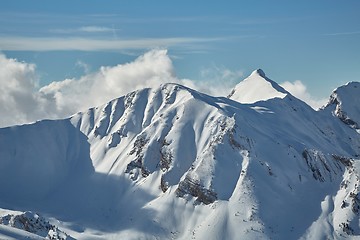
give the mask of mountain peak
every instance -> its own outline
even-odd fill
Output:
[[[256,76],[257,75],[263,78],[266,78],[265,72],[261,69],[260,68],[255,70],[251,73],[250,77],[251,76]]]
[[[333,113],[336,116],[343,122],[351,127],[360,131],[360,100],[358,97],[360,94],[360,82],[348,82],[348,83],[334,90],[330,97],[329,101],[325,107],[325,109],[330,109]]]
[[[250,74],[251,75],[236,85],[228,97],[233,100],[237,101],[241,103],[254,103],[260,101],[265,101],[274,98],[284,98],[289,93],[278,84],[267,77],[262,69],[256,69]]]

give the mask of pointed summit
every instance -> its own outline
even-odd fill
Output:
[[[268,78],[266,76],[263,70],[259,69],[255,69],[251,74],[251,75],[236,85],[228,97],[233,100],[237,101],[241,103],[254,103],[259,101],[263,101],[274,98],[284,98],[289,93],[275,82]]]
[[[263,78],[266,78],[265,72],[261,69],[257,69],[253,71],[250,76],[254,76],[257,75]]]

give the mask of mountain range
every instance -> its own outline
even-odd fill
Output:
[[[227,97],[210,96],[178,84],[164,84],[157,88],[147,88],[135,91],[102,105],[60,120],[42,120],[31,124],[0,128],[0,239],[240,239],[358,239],[360,234],[360,82],[351,82],[334,90],[327,104],[316,111],[267,77],[259,68],[233,88]]]

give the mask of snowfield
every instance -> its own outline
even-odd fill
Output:
[[[333,92],[327,105],[316,111],[271,80],[259,69],[237,85],[227,98],[210,96],[177,84],[165,84],[156,89],[143,89],[129,93],[104,105],[78,113],[67,119],[59,120],[44,120],[31,124],[0,129],[0,239],[40,239],[45,238],[74,239],[358,239],[360,235],[360,101],[360,83],[353,82],[340,87]],[[43,225],[34,225],[33,231],[24,225],[14,223],[14,219],[24,219],[30,219],[42,219]]]

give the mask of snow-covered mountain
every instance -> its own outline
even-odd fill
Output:
[[[360,99],[359,95],[360,89],[360,82],[350,82],[345,85],[338,88],[331,94],[330,99],[324,109],[329,110],[336,116],[346,124],[357,130],[360,134]]]
[[[359,83],[353,83],[340,87],[332,94],[328,105],[320,111],[316,111],[286,91],[275,82],[266,77],[262,70],[256,70],[246,79],[238,84],[228,97],[213,97],[176,84],[165,84],[156,89],[144,89],[132,92],[102,106],[90,109],[63,120],[44,120],[33,124],[0,129],[0,206],[4,215],[10,210],[38,212],[69,235],[78,239],[297,239],[336,239],[360,236],[359,212],[360,208],[359,180],[360,170],[360,136],[358,131],[359,115]]]
[[[253,71],[251,75],[239,83],[235,87],[231,92],[228,97],[232,99],[241,103],[254,103],[262,100],[263,101],[274,98],[284,98],[289,93],[275,82],[268,78],[265,74],[261,69],[256,69],[258,70]]]

